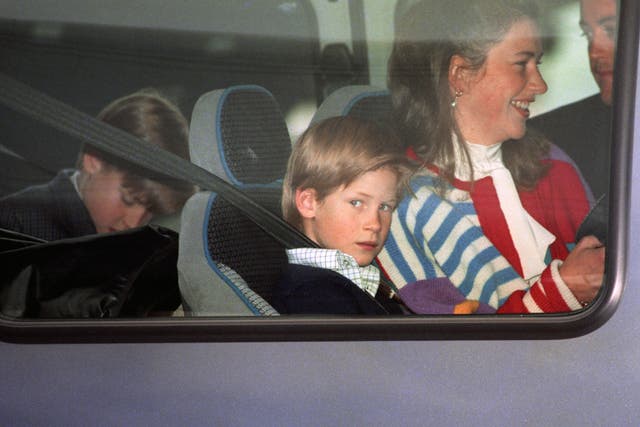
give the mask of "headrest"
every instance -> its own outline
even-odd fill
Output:
[[[326,98],[319,107],[312,120],[312,124],[333,116],[351,116],[378,121],[389,121],[392,107],[389,92],[385,89],[373,86],[363,85],[355,85],[353,86],[345,86],[335,91]]]
[[[192,115],[189,140],[191,161],[237,186],[243,186],[255,184],[268,184],[283,178],[291,148],[290,138],[285,120],[277,103],[273,96],[268,90],[256,85],[242,85],[209,92],[201,96],[195,105]]]

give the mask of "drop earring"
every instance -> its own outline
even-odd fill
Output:
[[[463,92],[461,90],[457,89],[455,91],[454,98],[451,103],[451,107],[454,108],[456,108],[457,103],[457,99],[462,96]]]

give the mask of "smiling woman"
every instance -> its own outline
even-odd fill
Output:
[[[423,170],[412,182],[415,197],[406,198],[397,209],[387,244],[380,257],[382,265],[396,284],[408,305],[418,311],[419,303],[435,281],[446,280],[466,298],[488,304],[501,313],[577,311],[596,296],[602,282],[604,267],[604,246],[594,237],[583,238],[571,252],[578,227],[589,209],[588,194],[573,164],[554,155],[550,142],[526,130],[529,103],[548,89],[537,68],[542,50],[534,6],[529,1],[493,0],[469,4],[465,2],[420,2],[408,12],[398,31],[390,62],[390,86],[396,118],[412,156],[423,164]]]
[[[538,64],[542,55],[542,46],[537,25],[530,19],[522,19],[514,23],[501,41],[488,51],[484,64],[478,69],[464,56],[456,54],[452,57],[449,68],[449,81],[454,92],[456,107],[452,110],[460,132],[466,140],[481,145],[489,146],[511,139],[521,139],[526,133],[526,121],[529,117],[529,104],[535,101],[535,97],[547,91],[547,86],[538,69]]]

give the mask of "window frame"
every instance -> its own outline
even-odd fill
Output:
[[[576,337],[590,333],[601,326],[612,316],[619,304],[627,281],[629,224],[631,202],[629,189],[630,185],[638,68],[640,6],[635,0],[621,0],[616,61],[617,77],[614,82],[612,162],[610,188],[611,195],[606,268],[608,272],[605,285],[597,299],[589,306],[579,312],[556,314],[443,316],[430,315],[394,317],[356,316],[282,316],[271,318],[239,317],[225,317],[71,320],[11,319],[0,317],[0,340],[19,343],[95,343],[118,342],[212,342],[241,341],[321,341],[386,340],[501,340],[560,339]]]

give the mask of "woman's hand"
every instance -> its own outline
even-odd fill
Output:
[[[605,248],[599,240],[594,236],[586,236],[579,241],[576,246],[569,254],[564,262],[559,268],[560,275],[579,302],[583,303],[589,303],[595,298],[603,282],[605,253]]]

